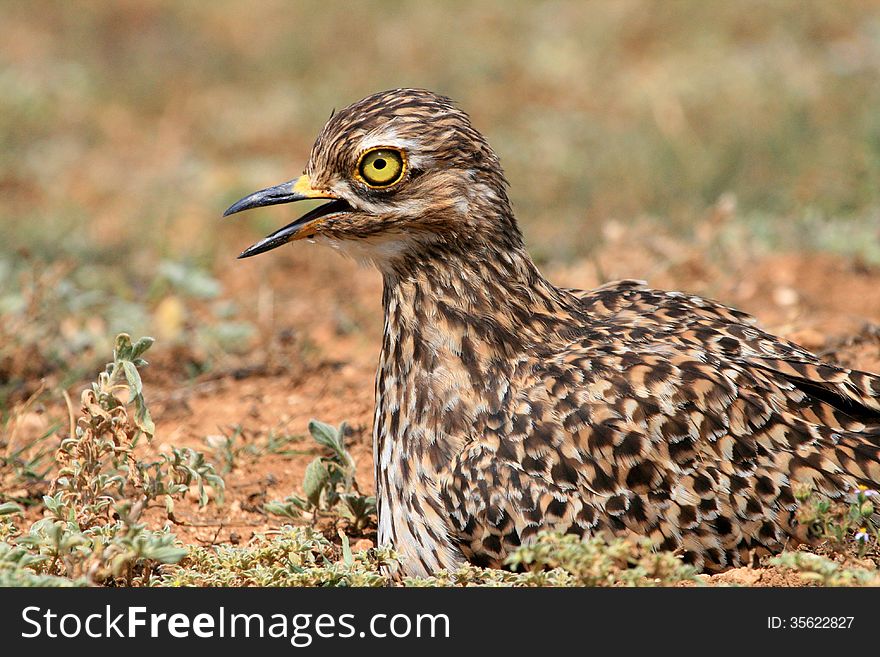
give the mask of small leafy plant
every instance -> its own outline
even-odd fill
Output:
[[[567,573],[566,582],[577,586],[646,585],[668,585],[682,581],[695,579],[695,570],[672,553],[656,551],[649,540],[635,541],[623,539],[611,539],[595,536],[584,539],[575,535],[550,532],[540,532],[535,543],[518,547],[505,561],[505,565],[515,571],[524,571],[532,575],[536,584],[541,585],[547,573],[560,569]]]
[[[834,501],[827,498],[814,495],[810,488],[802,488],[796,491],[796,497],[799,503],[796,519],[802,525],[808,527],[812,536],[831,543],[835,547],[853,546],[859,557],[863,557],[873,548],[880,546],[880,519],[875,505],[878,499],[878,492],[860,485],[847,502]]]
[[[237,547],[226,545],[191,548],[187,557],[177,565],[168,569],[159,583],[163,586],[345,586],[371,587],[388,585],[390,579],[382,572],[384,567],[394,562],[395,556],[392,551],[379,549],[363,550],[352,553],[344,540],[341,548],[328,540],[320,533],[308,527],[284,525],[277,530],[256,535],[246,546]]]
[[[338,508],[351,520],[354,530],[359,531],[366,527],[372,514],[376,513],[375,497],[361,495],[355,477],[356,469],[355,460],[345,446],[347,426],[344,422],[337,428],[314,419],[309,422],[309,433],[316,442],[327,450],[327,454],[315,458],[306,468],[303,483],[304,497],[292,495],[283,500],[267,503],[264,508],[269,513],[291,518],[298,517],[305,511],[317,514],[330,512]]]
[[[871,569],[857,564],[843,564],[821,555],[803,551],[787,551],[769,560],[770,565],[794,571],[805,581],[823,586],[880,586],[880,572],[875,568]]]
[[[147,364],[142,357],[153,341],[147,337],[133,343],[127,334],[118,335],[112,360],[91,386],[82,392],[79,418],[71,419],[70,435],[62,440],[56,456],[59,467],[48,495],[44,495],[45,517],[32,524],[22,536],[7,519],[2,525],[7,572],[25,569],[35,576],[61,577],[78,584],[122,583],[126,585],[147,584],[157,565],[175,563],[186,555],[186,550],[178,545],[173,534],[164,529],[155,532],[142,523],[143,513],[161,498],[169,521],[175,523],[173,501],[197,485],[201,507],[207,504],[206,484],[222,491],[223,481],[201,454],[189,449],[175,449],[152,460],[139,459],[134,450],[143,437],[150,441],[156,430],[145,401],[139,369]],[[31,575],[18,573],[9,581],[27,581]],[[5,514],[17,514],[16,505],[3,505]]]
[[[29,501],[37,491],[45,491],[46,477],[54,466],[52,455],[55,450],[53,438],[60,427],[60,423],[54,423],[40,430],[38,435],[25,438],[21,436],[22,425],[35,415],[34,410],[45,395],[45,386],[40,386],[28,399],[14,407],[5,419],[0,434],[0,495],[0,499],[16,499],[23,502]]]
[[[880,545],[880,525],[875,504],[878,498],[877,491],[861,486],[850,495],[849,501],[838,501],[815,495],[810,487],[803,487],[794,492],[799,503],[796,518],[799,523],[807,527],[811,535],[825,543],[818,546],[820,554],[804,551],[787,551],[769,560],[768,564],[787,570],[795,571],[804,581],[824,586],[880,586],[880,572],[877,567],[878,549]]]

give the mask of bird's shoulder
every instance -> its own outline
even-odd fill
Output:
[[[622,280],[612,282],[591,290],[565,290],[577,300],[579,309],[588,318],[593,340],[599,342],[605,338],[636,344],[660,340],[704,349],[709,352],[735,357],[755,357],[791,358],[817,363],[817,357],[801,347],[779,336],[773,335],[762,329],[752,315],[712,299],[689,293],[656,289],[639,280]]]
[[[566,354],[602,349],[604,344],[618,345],[633,355],[642,351],[669,351],[689,354],[713,367],[728,367],[748,370],[757,375],[768,373],[775,379],[782,378],[822,395],[824,391],[876,414],[880,412],[880,376],[843,367],[827,362],[807,349],[781,336],[767,332],[750,314],[711,299],[683,292],[652,289],[642,281],[624,280],[610,283],[589,291],[567,290],[578,301],[589,328],[585,339],[561,345],[557,353]]]

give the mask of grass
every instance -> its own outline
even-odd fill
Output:
[[[866,2],[649,2],[327,2],[191,3],[126,1],[111,4],[7,2],[0,7],[6,37],[0,52],[0,534],[0,583],[120,585],[249,584],[377,585],[387,581],[380,567],[395,555],[353,548],[370,533],[375,501],[357,488],[352,443],[363,431],[313,423],[308,437],[269,419],[265,432],[237,424],[201,432],[192,443],[205,450],[158,448],[169,436],[151,442],[144,385],[166,397],[218,381],[275,375],[297,390],[308,371],[343,379],[352,354],[375,352],[376,307],[362,302],[376,282],[323,252],[285,250],[271,259],[233,263],[240,248],[278,226],[278,214],[267,212],[240,221],[220,221],[223,208],[243,194],[298,174],[328,112],[376,90],[407,85],[431,88],[456,98],[499,152],[511,183],[511,195],[531,250],[544,267],[579,266],[628,241],[651,256],[624,275],[646,277],[658,268],[717,268],[733,279],[766,254],[827,252],[870,272],[880,261],[880,7]],[[411,585],[670,584],[693,579],[674,558],[631,543],[584,543],[547,535],[538,546],[516,552],[508,572],[466,568]],[[223,485],[266,459],[285,463],[305,453],[312,459],[303,482],[252,503],[274,526],[239,544],[197,545],[174,538],[188,523],[174,508],[188,493],[199,505],[221,505]],[[855,539],[869,515],[852,516],[852,504],[824,508],[805,498],[804,511],[836,552],[784,554],[776,564],[824,584],[870,582],[875,544]],[[119,332],[160,338],[141,382],[139,346],[113,342]],[[115,348],[114,365],[91,384],[92,375]],[[343,398],[328,419],[351,418]],[[78,409],[63,396],[86,386]]]
[[[93,206],[99,199],[120,205],[112,221],[181,229],[182,222],[198,222],[184,231],[201,239],[157,246],[209,260],[217,237],[200,233],[209,213],[270,176],[298,170],[313,136],[330,110],[378,89],[408,84],[435,88],[459,99],[498,147],[514,182],[514,200],[534,222],[553,215],[571,222],[648,214],[686,223],[725,192],[736,193],[744,211],[793,217],[808,207],[828,217],[859,215],[878,206],[875,181],[880,173],[880,123],[872,109],[880,96],[876,42],[880,24],[876,7],[862,2],[748,3],[749,7],[679,0],[671,3],[455,3],[454,7],[368,2],[349,7],[338,4],[265,2],[248,9],[230,4],[122,3],[114,7],[6,5],[3,20],[23,35],[6,48],[3,103],[13,213],[35,211],[28,194],[38,193],[64,212],[41,212],[63,230],[78,236],[79,247],[93,251]],[[108,171],[123,159],[133,166],[121,204]],[[117,228],[98,242],[116,244],[125,237]]]

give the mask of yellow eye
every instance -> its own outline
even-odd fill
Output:
[[[358,164],[358,173],[366,184],[375,188],[382,188],[391,186],[400,181],[405,173],[406,165],[405,157],[401,151],[389,148],[378,148],[366,152],[362,155]]]

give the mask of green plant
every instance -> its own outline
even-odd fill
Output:
[[[336,546],[319,533],[307,527],[282,526],[278,530],[255,536],[248,545],[240,547],[225,545],[191,548],[188,555],[176,566],[169,568],[158,583],[164,586],[381,586],[389,584],[389,578],[380,571],[395,560],[393,552],[386,550],[371,550],[351,553],[344,538],[342,548]]]
[[[566,571],[570,576],[574,585],[583,586],[638,585],[667,585],[681,581],[695,579],[695,570],[672,553],[656,551],[648,540],[634,541],[623,539],[609,539],[599,536],[594,536],[584,539],[574,535],[549,532],[540,532],[536,542],[518,547],[505,561],[505,565],[514,570],[522,570],[531,574],[540,582],[546,572],[558,569]]]
[[[548,586],[559,587],[582,586],[668,586],[683,582],[697,582],[695,571],[670,552],[657,552],[646,541],[636,542],[620,539],[607,540],[599,536],[582,539],[576,536],[550,532],[541,532],[533,543],[519,547],[505,561],[506,570],[477,567],[469,564],[452,571],[442,570],[429,578],[406,578],[405,586],[444,586],[533,587]]]
[[[151,531],[138,521],[143,507],[124,503],[116,506],[120,521],[83,529],[74,522],[48,517],[35,522],[26,534],[16,539],[16,544],[28,548],[41,559],[37,571],[50,575],[61,575],[73,581],[82,581],[89,584],[108,583],[122,577],[124,585],[132,585],[139,574],[142,583],[148,584],[155,565],[178,562],[186,553],[186,549],[176,545],[176,538],[166,531]]]
[[[46,506],[58,518],[72,521],[84,529],[109,522],[119,500],[128,500],[133,508],[138,504],[145,508],[156,499],[164,497],[169,514],[173,513],[173,498],[185,494],[193,484],[198,487],[200,507],[207,504],[206,483],[222,491],[224,481],[205,460],[203,455],[191,449],[173,449],[171,454],[160,454],[158,459],[147,461],[136,458],[135,450],[141,438],[152,439],[155,428],[143,395],[143,387],[138,368],[147,364],[141,356],[153,343],[152,338],[143,338],[133,344],[127,334],[117,336],[113,359],[99,375],[98,380],[82,393],[81,412],[71,435],[62,441],[56,458],[61,466],[51,489],[57,493]]]
[[[187,550],[177,545],[173,533],[149,530],[142,522],[143,513],[157,500],[163,497],[167,517],[175,523],[173,501],[197,485],[201,507],[208,503],[206,485],[222,491],[223,481],[201,454],[191,449],[175,449],[149,461],[138,457],[135,451],[141,438],[152,439],[155,428],[145,401],[139,368],[147,364],[142,357],[153,341],[145,337],[133,344],[127,333],[118,335],[112,360],[91,386],[82,392],[80,415],[71,425],[70,435],[62,441],[57,453],[59,468],[49,494],[43,497],[45,517],[32,524],[22,536],[4,521],[4,540],[14,539],[16,546],[4,543],[8,560],[6,573],[16,581],[39,583],[27,574],[9,575],[11,571],[25,569],[37,575],[62,576],[73,582],[93,584],[115,582],[148,584],[156,566],[178,562]],[[16,505],[3,505],[4,514],[17,513]],[[20,555],[19,549],[25,549],[32,558]]]
[[[265,452],[270,454],[283,455],[301,454],[304,451],[288,448],[293,443],[299,442],[305,438],[301,435],[293,435],[286,433],[279,433],[275,431],[270,431],[266,439]]]
[[[813,537],[829,542],[836,547],[852,546],[860,557],[864,557],[872,549],[876,550],[880,544],[880,517],[875,506],[878,495],[877,491],[861,486],[850,495],[849,501],[836,501],[817,495],[808,487],[802,487],[794,491],[799,504],[796,514],[796,519],[799,524],[806,526]]]
[[[57,456],[60,468],[52,488],[58,491],[58,505],[75,510],[74,521],[86,528],[109,520],[109,516],[115,499],[122,496],[127,482],[136,484],[138,470],[133,452],[142,435],[152,438],[155,428],[143,395],[143,388],[138,368],[147,364],[140,356],[153,344],[152,338],[142,338],[133,345],[128,334],[121,334],[116,340],[113,359],[98,376],[97,380],[81,394],[81,413],[67,438],[62,440]],[[127,393],[127,399],[123,399],[122,393]]]
[[[868,568],[858,565],[847,565],[839,563],[821,555],[801,551],[784,552],[768,561],[772,565],[797,572],[804,580],[824,586],[880,586],[880,572],[875,568]]]
[[[205,442],[222,464],[221,471],[223,475],[230,473],[235,466],[235,461],[240,454],[248,448],[244,447],[236,447],[237,439],[242,436],[243,430],[240,424],[233,427],[230,433],[222,432],[218,435],[210,435],[205,438]]]
[[[33,554],[25,548],[14,546],[4,542],[0,542],[0,587],[45,587],[56,586],[61,587],[86,585],[85,580],[72,580],[67,578],[41,574],[35,571],[47,557]]]
[[[327,450],[329,454],[316,457],[306,468],[303,483],[304,498],[293,494],[281,501],[268,502],[263,508],[269,513],[291,518],[300,516],[304,510],[316,513],[329,512],[338,508],[350,519],[355,531],[360,531],[368,524],[371,515],[376,513],[376,505],[374,496],[365,496],[360,493],[355,477],[356,469],[354,458],[345,446],[346,422],[337,428],[314,419],[309,422],[309,432],[314,440]]]
[[[0,541],[4,542],[8,541],[18,535],[18,528],[12,518],[13,515],[22,515],[22,507],[13,502],[0,503]]]
[[[256,439],[251,442],[244,442],[244,428],[239,424],[231,426],[226,430],[221,429],[219,434],[210,435],[205,437],[206,444],[212,451],[216,459],[222,464],[221,469],[222,474],[227,474],[236,468],[240,457],[244,456],[255,459],[267,454],[282,455],[294,455],[310,453],[304,450],[290,449],[291,444],[302,440],[304,436],[279,433],[271,429],[265,437]]]
[[[34,416],[34,409],[45,395],[45,386],[41,385],[28,399],[14,407],[4,420],[2,434],[0,434],[0,492],[0,499],[7,497],[28,501],[35,490],[42,488],[46,477],[54,465],[51,458],[54,447],[51,440],[60,427],[60,423],[51,423],[37,435],[25,438],[21,436],[21,425]],[[7,492],[22,488],[26,489],[27,499],[23,499],[18,495]]]

